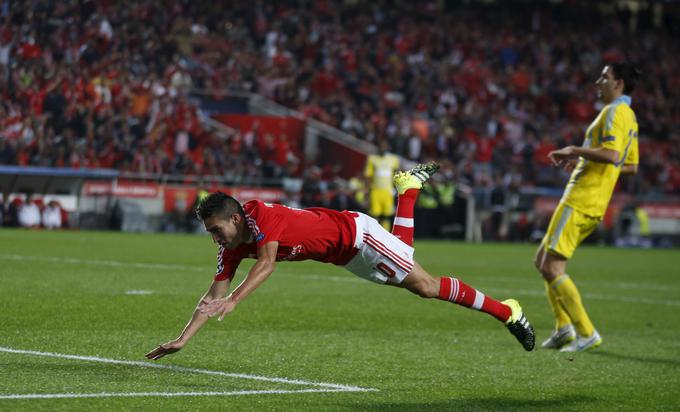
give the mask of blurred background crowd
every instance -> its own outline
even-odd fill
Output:
[[[210,175],[237,174],[260,177],[267,170],[276,170],[276,177],[334,180],[333,168],[300,162],[298,152],[279,136],[215,130],[202,121],[198,103],[188,97],[193,90],[217,99],[231,92],[255,92],[372,143],[387,142],[390,151],[413,161],[437,160],[444,163],[447,177],[474,187],[501,185],[508,187],[560,186],[566,177],[550,167],[546,154],[566,144],[581,144],[583,132],[600,108],[593,84],[606,61],[629,59],[638,63],[644,76],[632,99],[640,126],[641,170],[635,179],[626,180],[621,190],[643,195],[680,194],[680,106],[672,91],[680,89],[678,30],[669,15],[651,7],[633,17],[605,2],[595,5],[573,1],[566,7],[547,3],[523,7],[502,2],[488,6],[478,2],[461,7],[457,1],[390,1],[194,2],[186,0],[145,0],[133,2],[72,0],[0,1],[0,165],[113,168],[129,172]],[[279,162],[279,168],[262,168],[268,162]]]

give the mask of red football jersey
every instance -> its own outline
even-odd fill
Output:
[[[233,251],[220,247],[218,253],[218,265],[215,280],[232,279],[241,260],[245,258],[257,258],[257,247],[272,241],[279,241],[276,261],[305,260],[309,259],[337,265],[346,265],[356,254],[355,246],[356,226],[355,219],[356,213],[348,211],[341,212],[323,208],[295,209],[283,205],[266,203],[259,200],[253,200],[245,204],[246,222],[254,238],[254,242],[242,244]]]

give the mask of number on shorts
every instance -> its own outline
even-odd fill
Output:
[[[382,262],[380,262],[376,267],[379,271],[386,275],[389,279],[395,276],[396,272],[391,268],[389,266]]]

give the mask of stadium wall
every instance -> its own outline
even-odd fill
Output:
[[[210,183],[170,184],[144,177],[123,179],[117,175],[100,171],[48,168],[0,168],[0,198],[5,206],[16,199],[25,200],[26,193],[31,192],[41,206],[56,199],[69,217],[70,227],[86,229],[112,229],[128,231],[201,231],[192,213],[200,190],[213,191],[220,190],[233,195],[244,202],[255,198],[270,202],[283,202],[290,193],[282,187],[264,187]],[[636,199],[624,194],[615,194],[599,231],[590,241],[598,239],[606,244],[663,246],[680,245],[680,199],[670,197],[647,199]],[[537,240],[541,238],[552,212],[559,201],[559,191],[543,190],[527,190],[520,192],[514,207],[506,211],[505,221],[510,235],[504,240]],[[455,217],[467,212],[451,209],[448,213],[451,217],[452,233],[461,231],[462,221]],[[485,219],[489,218],[490,209],[483,206],[477,208],[476,219],[480,234]],[[480,241],[496,240],[479,235],[454,237]],[[433,231],[425,237],[451,237],[451,233]],[[420,220],[426,229],[427,217],[421,216]]]

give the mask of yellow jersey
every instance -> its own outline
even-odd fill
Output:
[[[638,124],[634,113],[630,106],[632,100],[628,95],[623,95],[604,107],[588,128],[585,134],[585,139],[582,146],[589,148],[606,148],[619,152],[618,161],[614,164],[589,161],[581,157],[570,178],[563,195],[561,201],[584,214],[593,217],[602,217],[605,213],[620,173],[622,165],[629,165],[638,164],[639,159],[638,148]]]
[[[383,155],[369,155],[367,159],[365,171],[365,176],[371,180],[370,189],[377,189],[392,190],[392,177],[394,173],[399,167],[399,158],[395,155],[386,153]]]

